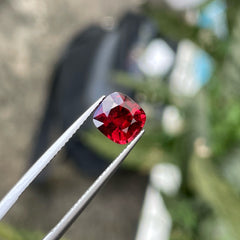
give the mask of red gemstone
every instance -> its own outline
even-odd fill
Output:
[[[95,112],[93,117],[93,121],[96,127],[105,135],[110,139],[115,142],[121,144],[125,144],[130,142],[136,137],[143,127],[145,123],[146,119],[145,113],[141,107],[129,97],[123,94],[118,92],[114,92],[106,97],[98,107]]]

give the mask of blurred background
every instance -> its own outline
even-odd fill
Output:
[[[4,196],[28,168],[73,121],[101,95],[117,91],[128,94],[140,104],[147,116],[146,133],[125,161],[123,165],[64,236],[66,240],[83,239],[188,240],[240,240],[240,152],[238,148],[240,141],[240,83],[239,79],[240,65],[240,2],[236,0],[124,0],[120,1],[100,0],[39,1],[35,0],[0,0],[0,187],[0,199]],[[88,187],[96,177],[124,147],[113,143],[96,130],[90,120],[74,137],[49,166],[22,196],[0,224],[0,240],[41,239],[57,222]]]

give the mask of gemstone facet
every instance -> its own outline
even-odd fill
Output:
[[[123,94],[118,92],[114,92],[106,97],[98,107],[95,112],[93,116],[93,121],[95,125],[103,134],[116,143],[121,144],[125,144],[130,142],[136,137],[143,127],[145,123],[146,119],[145,113],[141,107],[129,97]]]

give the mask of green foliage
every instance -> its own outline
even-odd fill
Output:
[[[188,25],[183,18],[183,12],[179,13],[154,6],[149,3],[144,5],[143,10],[156,21],[162,34],[172,40],[177,42],[183,39],[189,39],[205,50],[213,57],[215,64],[215,72],[210,82],[194,98],[174,97],[169,90],[168,83],[162,79],[150,79],[146,78],[141,81],[137,81],[132,77],[122,72],[114,74],[116,81],[137,91],[139,100],[145,103],[148,110],[145,135],[125,162],[125,167],[140,171],[147,172],[158,162],[172,162],[179,166],[182,172],[183,180],[179,194],[174,198],[165,197],[165,201],[173,220],[173,226],[171,240],[239,240],[240,232],[239,224],[240,220],[240,198],[235,189],[240,189],[237,181],[230,183],[226,175],[231,176],[231,172],[224,175],[224,169],[226,165],[235,163],[231,158],[240,158],[240,154],[233,154],[240,143],[240,31],[240,1],[234,0],[229,0],[227,14],[230,32],[229,38],[222,40],[217,39],[211,31]],[[159,107],[170,104],[177,106],[185,122],[183,132],[176,136],[170,136],[164,132],[160,123],[160,118],[155,113]],[[100,153],[111,159],[119,153],[122,148],[101,136],[101,134],[91,132],[84,135],[89,145],[95,148]],[[230,172],[234,167],[228,168]]]
[[[240,218],[240,197],[238,196],[224,179],[220,177],[217,171],[212,163],[210,159],[205,159],[194,155],[191,159],[190,165],[190,169],[191,185],[200,196],[215,212],[218,215],[227,223],[229,228],[231,228],[232,232],[235,237],[234,239],[238,239],[238,236],[240,236],[240,230],[239,226]]]
[[[159,141],[157,138],[159,138],[159,134],[156,134],[155,137],[147,132],[144,135],[144,139],[138,143],[134,149],[131,153],[123,163],[123,167],[134,170],[138,170],[145,173],[149,171],[154,165],[160,161],[160,159],[164,159],[168,158],[165,153],[160,150]],[[84,142],[94,149],[97,152],[101,155],[105,156],[110,161],[116,157],[124,148],[126,146],[119,145],[114,143],[107,138],[103,137],[101,133],[94,131],[89,131],[85,133],[84,132],[83,136],[85,140]],[[151,149],[151,151],[148,150]],[[148,159],[148,161],[145,160]]]
[[[190,236],[197,226],[197,222],[198,218],[197,211],[195,210],[194,199],[189,199],[178,197],[179,198],[169,199],[165,199],[166,204],[169,209],[171,215],[174,223],[174,228],[180,228],[184,230]]]
[[[40,239],[39,240],[43,238],[43,234],[36,232],[31,232],[21,229],[17,229],[13,228],[10,226],[6,224],[2,223],[0,223],[0,239],[3,240],[36,240]]]
[[[208,89],[208,95],[209,103],[211,107],[211,113],[209,117],[212,127],[211,135],[212,145],[212,151],[216,157],[221,157],[228,153],[232,149],[236,147],[240,142],[240,81],[239,77],[240,71],[240,60],[239,62],[240,52],[239,44],[240,38],[240,19],[239,16],[236,20],[236,24],[233,32],[232,41],[227,57],[222,65],[219,66],[219,72],[212,81]]]
[[[0,240],[41,240],[44,238],[44,234],[36,231],[30,231],[20,228],[14,228],[11,226],[5,223],[0,222]],[[65,239],[66,240],[65,238],[60,238],[63,240]]]

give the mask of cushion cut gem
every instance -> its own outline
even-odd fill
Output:
[[[106,97],[98,107],[95,112],[93,117],[93,121],[96,127],[106,136],[113,141],[120,144],[125,144],[130,142],[136,137],[143,127],[145,123],[146,119],[145,113],[141,107],[129,97],[123,94],[118,92],[114,92]]]

